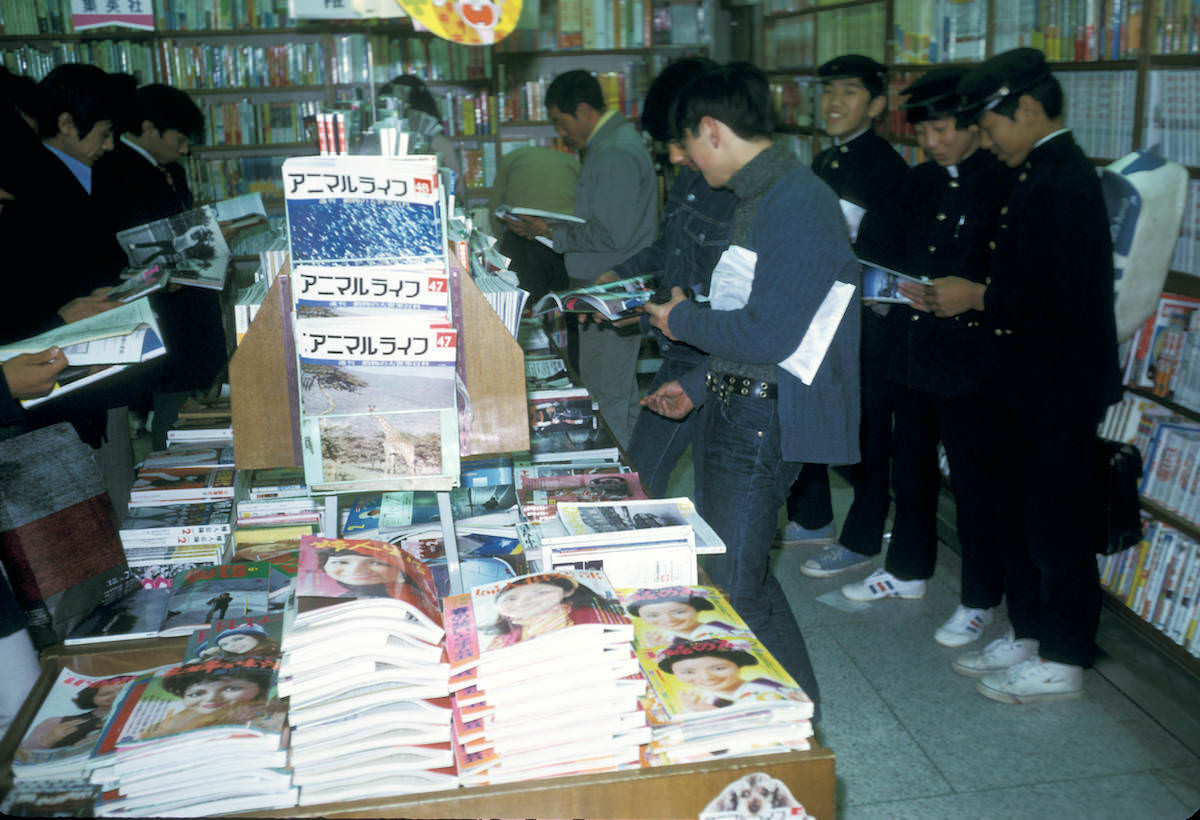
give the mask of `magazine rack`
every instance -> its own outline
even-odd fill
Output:
[[[385,798],[332,803],[253,813],[257,817],[352,817],[397,818],[527,817],[656,818],[699,817],[708,805],[742,776],[760,772],[784,783],[809,814],[821,820],[835,819],[834,755],[829,749],[813,750],[598,774],[571,776]],[[9,777],[8,762],[62,667],[95,676],[124,673],[174,662],[183,654],[186,638],[109,643],[102,646],[54,647],[42,652],[42,675],[0,745],[0,764],[4,765],[4,777]]]
[[[243,469],[302,466],[299,431],[298,391],[294,340],[290,318],[291,304],[290,279],[286,265],[274,283],[233,357],[229,367],[236,467]],[[465,364],[465,380],[471,400],[472,419],[469,444],[471,456],[524,451],[530,447],[524,381],[523,351],[469,276],[458,276],[462,320],[460,345]]]

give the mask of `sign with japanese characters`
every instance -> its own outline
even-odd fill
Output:
[[[150,31],[154,30],[153,0],[71,0],[72,25],[77,32],[99,27],[110,26]]]

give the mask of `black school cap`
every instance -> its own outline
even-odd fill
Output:
[[[911,124],[955,115],[959,107],[960,100],[957,90],[958,83],[969,70],[963,67],[943,66],[924,73],[920,78],[901,90],[900,94],[908,97],[899,107],[906,112],[906,121]]]
[[[884,94],[884,80],[887,70],[884,65],[869,57],[857,54],[849,54],[836,57],[819,66],[818,75],[823,83],[831,80],[853,78],[860,79],[873,97]]]
[[[960,124],[969,124],[977,121],[985,111],[993,109],[1007,98],[1016,98],[1052,75],[1042,52],[1038,49],[1022,47],[994,56],[970,71],[960,80],[957,89],[960,96],[959,118]]]

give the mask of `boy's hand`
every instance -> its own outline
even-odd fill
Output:
[[[641,405],[660,415],[668,418],[679,419],[684,417],[694,409],[694,405],[691,399],[683,389],[679,381],[673,380],[662,385],[653,393],[648,395],[640,400]]]
[[[984,307],[984,293],[987,286],[961,277],[952,276],[935,279],[928,285],[925,301],[930,311],[939,318],[953,317],[972,309],[983,311]]]
[[[2,369],[11,394],[16,399],[32,399],[46,395],[53,389],[57,376],[68,364],[66,357],[58,347],[52,347],[39,352],[17,355],[3,362]]]
[[[88,295],[90,296],[76,298],[59,309],[58,313],[65,323],[71,323],[101,313],[119,306],[121,302],[108,301],[105,295]],[[106,295],[108,289],[103,289]]]
[[[680,287],[676,286],[671,289],[671,300],[661,304],[650,301],[646,302],[643,306],[644,311],[650,315],[650,323],[657,328],[670,339],[677,341],[677,338],[670,333],[668,319],[671,310],[678,304],[686,300],[685,292]]]

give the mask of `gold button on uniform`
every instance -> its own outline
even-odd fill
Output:
[[[932,254],[936,251],[936,246],[932,245],[931,245],[929,246],[928,247],[928,251],[931,255]]]
[[[1002,215],[1006,215],[1008,211],[1008,206],[1006,205],[1001,208],[1000,213]]]
[[[833,160],[831,163],[831,168],[835,170],[839,168],[839,164],[837,160]]]
[[[991,250],[995,250],[996,246],[996,245],[995,241],[990,241],[989,243],[989,247]]]
[[[936,219],[939,221],[943,221],[947,218],[945,213],[940,213],[936,215]]]
[[[952,188],[956,188],[960,187],[960,183],[956,180],[951,180],[949,183],[949,187]]]
[[[1018,181],[1022,182],[1026,180],[1027,178],[1027,173],[1023,172],[1018,176]]]
[[[849,149],[847,145],[841,145],[838,150],[842,153],[848,153]]]

